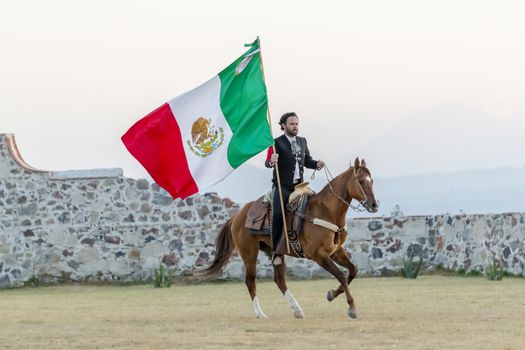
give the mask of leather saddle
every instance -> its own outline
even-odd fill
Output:
[[[252,205],[248,212],[245,227],[249,229],[250,233],[260,235],[271,235],[271,201],[267,201],[266,195],[257,199]]]
[[[299,235],[302,230],[304,219],[309,197],[313,194],[313,191],[307,187],[309,183],[303,183],[296,186],[294,192],[290,195],[290,199],[286,209],[286,222],[291,250],[292,255],[303,257],[304,256],[298,240]],[[245,226],[251,234],[258,235],[271,235],[271,228],[272,202],[268,195],[264,195],[257,199],[252,205],[248,212]],[[282,238],[277,249],[277,253],[283,253],[286,249]]]

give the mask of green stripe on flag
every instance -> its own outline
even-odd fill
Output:
[[[232,167],[236,168],[253,156],[269,147],[273,142],[267,118],[268,101],[266,87],[263,79],[260,52],[254,52],[259,49],[259,40],[257,39],[248,51],[225,69],[218,74],[221,81],[220,102],[222,111],[233,133],[232,138],[228,146],[228,161]]]

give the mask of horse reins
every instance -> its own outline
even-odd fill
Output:
[[[335,192],[331,184],[331,183],[334,179],[331,173],[326,164],[325,164],[323,168],[325,173],[325,176],[327,180],[329,187],[332,193],[341,201],[347,205],[355,211],[360,212],[365,211],[367,208],[363,205],[361,201],[359,201],[359,206],[354,206],[349,202],[345,200],[342,196]],[[357,177],[356,180],[362,195],[364,196],[365,200],[369,200],[361,185],[357,180]],[[315,169],[311,177],[312,181],[315,177],[315,173],[318,169]]]
[[[336,192],[335,192],[331,183],[334,179],[326,165],[325,164],[324,169],[326,178],[328,182],[329,187],[332,193],[341,201],[349,207],[356,211],[362,211],[367,210],[366,205],[362,202],[367,202],[368,198],[361,185],[358,181],[358,183],[361,193],[366,200],[359,201],[360,206],[354,206],[340,195]],[[340,227],[328,221],[321,219],[317,218],[313,218],[303,213],[297,211],[293,214],[316,225],[329,229],[337,234],[344,231],[347,231],[347,225]],[[311,177],[312,181],[315,177],[315,173],[318,169],[315,169]],[[355,179],[357,182],[357,177]]]

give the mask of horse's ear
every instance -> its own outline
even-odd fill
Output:
[[[366,167],[366,162],[363,158],[361,161],[361,167]]]
[[[357,156],[354,162],[354,174],[356,174],[358,169],[359,169],[360,163],[359,159]]]

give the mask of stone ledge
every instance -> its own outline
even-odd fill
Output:
[[[106,168],[104,169],[95,169],[77,170],[55,171],[49,173],[49,178],[52,180],[79,179],[96,178],[123,177],[123,170],[120,168]]]

